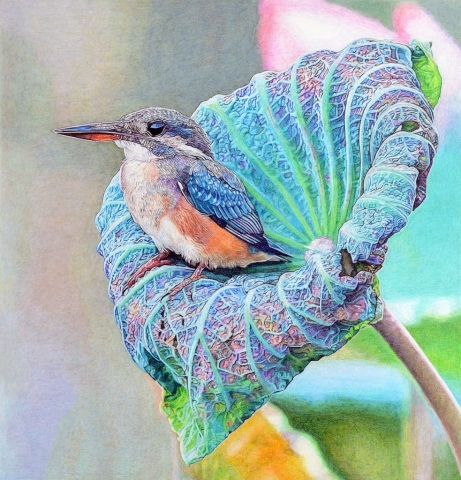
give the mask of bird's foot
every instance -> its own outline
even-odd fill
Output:
[[[195,270],[191,276],[186,278],[183,280],[165,295],[166,298],[166,296],[173,297],[188,285],[204,277],[202,273],[206,265],[202,263],[197,266]]]
[[[123,293],[124,294],[141,278],[148,272],[154,268],[165,265],[169,265],[173,263],[172,259],[168,258],[170,252],[163,252],[156,255],[148,261],[132,274],[128,280],[127,284],[124,288]]]

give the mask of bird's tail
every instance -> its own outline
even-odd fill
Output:
[[[253,246],[257,249],[274,257],[277,257],[272,261],[288,262],[292,257],[288,254],[280,250],[278,246],[269,243],[267,239],[265,239],[257,244],[258,245]]]

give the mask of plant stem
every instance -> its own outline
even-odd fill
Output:
[[[375,324],[373,326],[390,346],[410,372],[434,410],[440,421],[450,442],[455,459],[461,473],[461,409],[450,390],[429,360],[410,334],[385,306],[383,319]]]

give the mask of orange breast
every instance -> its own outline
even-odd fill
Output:
[[[270,260],[270,256],[262,252],[251,253],[246,242],[233,235],[226,230],[217,225],[212,219],[207,216],[202,214],[189,204],[185,198],[182,196],[170,216],[173,221],[180,232],[184,235],[190,237],[193,242],[201,247],[203,257],[203,261],[209,268],[224,267],[233,267],[237,266],[244,267],[252,263]]]

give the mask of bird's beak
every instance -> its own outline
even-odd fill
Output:
[[[123,139],[130,140],[138,136],[128,131],[120,122],[108,122],[106,123],[98,123],[67,127],[53,130],[54,133],[61,135],[79,138],[94,141],[113,141]]]

